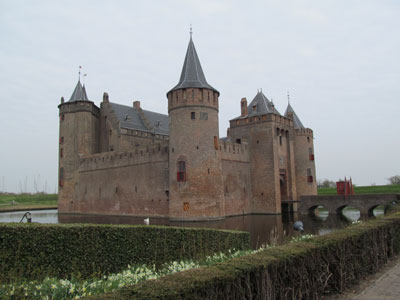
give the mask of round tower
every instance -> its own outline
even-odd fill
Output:
[[[74,203],[75,195],[75,187],[78,181],[78,176],[79,160],[81,156],[91,154],[98,152],[99,109],[93,102],[89,101],[84,87],[79,80],[74,91],[68,102],[64,102],[64,98],[61,98],[61,103],[58,107],[60,120],[59,133],[59,189],[58,206],[59,212],[71,212],[77,209]]]
[[[314,157],[313,132],[310,128],[305,128],[297,115],[289,103],[284,115],[293,121],[294,133],[294,144],[295,162],[296,184],[297,198],[300,199],[300,196],[307,195],[317,195],[317,190],[316,173]]]
[[[190,39],[179,83],[167,93],[170,122],[169,127],[170,131],[169,144],[169,213],[171,219],[192,220],[219,218],[224,217],[224,193],[222,175],[222,167],[219,148],[218,105],[219,92],[207,83],[194,46],[192,38]]]

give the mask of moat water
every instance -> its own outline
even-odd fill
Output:
[[[334,214],[330,215],[321,208],[316,215],[305,215],[294,213],[285,213],[281,215],[250,215],[230,217],[221,220],[202,222],[183,222],[171,221],[167,219],[155,218],[150,218],[150,225],[159,225],[189,227],[195,227],[236,230],[241,230],[250,232],[252,248],[257,248],[264,244],[279,243],[289,239],[293,236],[300,236],[299,232],[293,230],[293,223],[298,220],[303,222],[305,232],[302,234],[309,234],[320,235],[328,233],[335,229],[345,227],[357,220],[368,220],[368,216],[360,215],[359,211],[354,209],[346,209],[343,214]],[[58,214],[58,210],[39,210],[37,211],[31,211],[32,222],[45,223],[80,223],[103,224],[143,224],[145,219],[136,217],[124,216],[82,215]],[[19,222],[26,211],[12,212],[0,213],[0,222]],[[378,208],[374,212],[375,216],[383,215],[383,209]],[[22,222],[26,222],[25,218]]]

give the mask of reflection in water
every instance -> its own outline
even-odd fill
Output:
[[[201,222],[191,222],[173,221],[163,218],[150,218],[150,225],[157,225],[186,227],[195,227],[246,231],[250,232],[252,248],[257,248],[264,244],[279,243],[289,240],[293,236],[302,235],[293,229],[294,222],[298,220],[302,221],[304,225],[305,234],[310,234],[319,235],[328,233],[337,228],[342,228],[349,225],[353,221],[358,219],[367,220],[369,216],[359,215],[359,211],[350,211],[345,214],[347,215],[335,214],[330,215],[322,210],[317,214],[302,215],[295,213],[287,213],[280,215],[250,215],[231,217],[220,220]],[[47,223],[81,223],[104,224],[139,224],[143,225],[144,218],[125,216],[84,215],[62,214],[58,215],[57,210],[42,210],[40,211],[31,211],[32,217],[32,222]],[[22,212],[0,213],[0,222],[19,222],[26,211],[20,211]],[[382,209],[381,214],[384,214]]]
[[[0,213],[0,223],[8,222],[6,223],[14,222],[19,223],[21,220],[24,214],[28,211],[31,213],[32,222],[43,223],[58,223],[58,217],[57,210],[55,209],[51,209],[49,210],[31,210],[24,211],[10,212]],[[26,221],[26,219],[24,219],[24,224]]]

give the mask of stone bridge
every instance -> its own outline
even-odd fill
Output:
[[[387,208],[395,202],[400,202],[400,194],[369,194],[367,195],[350,195],[346,196],[342,195],[320,195],[300,196],[300,203],[298,211],[303,214],[306,214],[313,211],[319,206],[323,206],[331,214],[342,213],[342,211],[346,206],[350,206],[358,209],[362,215],[366,214],[373,215],[373,209],[382,204],[385,208],[386,213]]]

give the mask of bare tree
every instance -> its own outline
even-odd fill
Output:
[[[387,179],[390,183],[391,185],[400,184],[400,175],[396,175],[391,177],[390,177]]]
[[[336,187],[336,183],[327,179],[323,179],[325,180],[318,180],[317,184],[318,188],[331,188]]]

